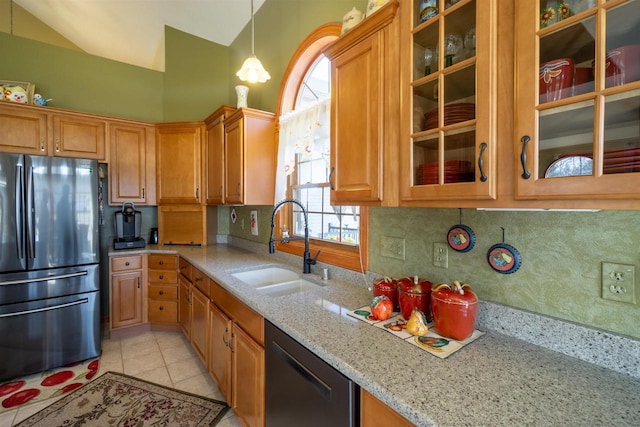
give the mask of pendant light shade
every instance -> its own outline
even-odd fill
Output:
[[[270,75],[264,68],[259,59],[255,56],[254,49],[254,21],[253,0],[251,0],[251,30],[252,46],[251,55],[244,62],[240,70],[235,74],[243,81],[247,81],[251,83],[263,83],[270,79]]]

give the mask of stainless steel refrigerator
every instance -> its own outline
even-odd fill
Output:
[[[98,206],[98,166],[96,161],[88,160],[0,153],[0,382],[27,374],[38,372],[98,356],[100,352],[100,296]]]

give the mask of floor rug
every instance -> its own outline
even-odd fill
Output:
[[[99,358],[93,358],[84,361],[16,379],[0,384],[0,412],[14,409],[51,398],[59,397],[80,387],[96,377],[99,369]]]
[[[34,426],[46,427],[55,426],[133,426],[138,427],[149,426],[204,427],[214,426],[224,415],[229,407],[223,402],[162,386],[119,373],[107,372],[89,383],[65,396],[17,425],[21,427]]]

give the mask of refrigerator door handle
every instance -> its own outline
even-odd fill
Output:
[[[33,171],[33,167],[29,167],[29,171],[27,176],[26,195],[26,213],[27,243],[28,255],[31,259],[35,258],[35,223],[34,219],[35,213],[34,188]]]
[[[12,317],[16,316],[36,313],[41,312],[54,310],[68,307],[83,304],[88,303],[88,298],[84,298],[73,302],[46,307],[36,309],[28,310],[17,312],[13,312],[4,314],[0,314],[0,318]]]
[[[24,203],[23,180],[23,168],[21,164],[16,167],[15,180],[15,196],[16,202],[15,206],[16,222],[16,226],[15,230],[16,234],[16,244],[17,256],[19,259],[23,259],[25,255],[24,250]]]
[[[85,269],[84,271],[75,272],[75,273],[62,274],[50,276],[46,276],[37,278],[30,278],[4,281],[0,282],[0,286],[9,285],[24,284],[40,282],[54,280],[64,279],[88,275],[88,273]]]

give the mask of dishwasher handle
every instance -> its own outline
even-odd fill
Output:
[[[316,388],[325,399],[330,400],[331,396],[331,387],[328,385],[321,379],[302,364],[283,348],[275,342],[271,342],[272,348],[275,354],[283,360]]]

